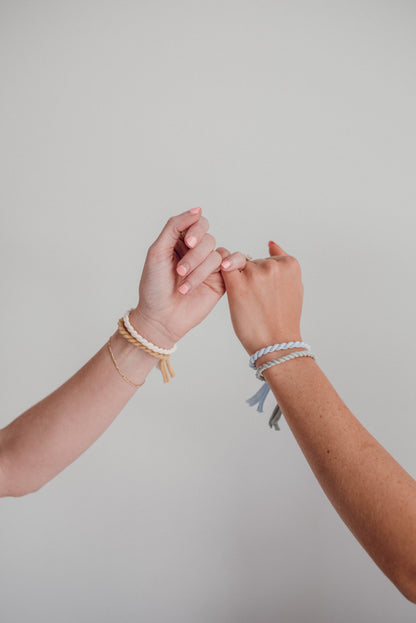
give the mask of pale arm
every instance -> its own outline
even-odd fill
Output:
[[[118,373],[113,363],[106,343],[87,363],[59,388],[23,413],[0,432],[0,496],[21,496],[37,490],[82,454],[109,426],[135,392],[140,390],[126,382]],[[111,339],[111,346],[118,365],[125,375],[137,384],[144,382],[148,373],[158,363],[155,358],[127,342],[119,333],[115,332]]]
[[[0,431],[0,496],[21,496],[37,490],[72,462],[104,432],[136,391],[141,391],[123,379],[115,367],[106,343],[86,364],[58,389],[30,408]],[[139,303],[130,315],[130,320],[139,333],[158,346],[170,348],[184,335],[205,318],[224,293],[224,284],[218,268],[226,249],[214,250],[216,240],[208,231],[209,223],[201,214],[200,208],[195,208],[169,219],[157,240],[149,247],[139,286]],[[123,374],[136,384],[142,383],[151,369],[157,364],[157,359],[135,346],[130,344],[116,331],[111,338],[111,345],[116,362]]]

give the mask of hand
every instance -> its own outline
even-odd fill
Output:
[[[301,341],[300,324],[304,288],[301,279],[301,269],[298,261],[275,243],[269,242],[269,258],[250,261],[241,253],[235,253],[226,257],[221,264],[222,273],[226,288],[233,326],[237,336],[250,356],[261,348],[277,343],[292,341]]]
[[[222,260],[229,252],[224,248],[215,249],[216,242],[214,237],[208,233],[209,224],[206,218],[202,217],[200,207],[170,218],[157,239],[150,247],[148,251],[139,287],[139,304],[130,314],[130,320],[138,332],[158,346],[169,348],[191,329],[204,319],[226,291],[219,267]]]

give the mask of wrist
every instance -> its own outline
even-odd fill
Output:
[[[255,362],[256,369],[265,363],[269,361],[283,357],[293,352],[305,350],[305,348],[301,347],[294,347],[292,348],[284,349],[276,351],[271,352],[261,356]],[[295,340],[298,341],[303,341],[301,340]]]
[[[274,345],[282,345],[291,342],[299,342],[303,343],[304,341],[299,332],[284,331],[284,332],[275,333],[272,337],[256,339],[256,340],[253,344],[246,348],[250,358],[260,350],[267,348]],[[268,361],[275,359],[277,359],[297,350],[305,350],[305,347],[300,346],[294,347],[272,351],[259,357],[255,362],[257,368]]]
[[[111,337],[111,346],[115,357],[117,361],[122,368],[124,373],[136,383],[144,382],[148,374],[158,363],[158,359],[154,357],[142,349],[127,341],[117,330]]]
[[[159,347],[169,349],[173,347],[178,342],[179,338],[175,336],[160,322],[150,317],[138,307],[137,307],[131,311],[129,315],[130,322],[134,329],[143,337],[150,342]]]

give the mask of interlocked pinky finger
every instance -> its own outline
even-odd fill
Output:
[[[236,252],[223,259],[221,265],[221,269],[228,272],[238,269],[240,271],[245,269],[247,262],[246,256],[240,252]]]
[[[230,251],[226,248],[224,247],[218,247],[217,246],[216,251],[221,257],[221,262],[230,255]],[[218,272],[222,270],[222,267],[220,263],[216,272]]]
[[[187,294],[198,287],[203,281],[208,278],[210,274],[216,271],[220,265],[223,257],[215,250],[208,255],[204,261],[200,264],[188,275],[186,280],[179,286],[178,291],[182,294]]]

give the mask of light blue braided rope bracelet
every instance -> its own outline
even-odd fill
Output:
[[[310,346],[304,342],[300,341],[293,341],[289,342],[276,344],[261,349],[256,352],[250,357],[249,364],[250,368],[256,369],[255,362],[258,359],[262,356],[271,352],[288,349],[296,347],[302,347],[308,350],[311,350]]]
[[[267,362],[258,368],[256,372],[256,377],[264,382],[264,385],[250,398],[246,401],[251,407],[258,403],[257,412],[263,412],[263,406],[266,398],[270,390],[269,386],[265,380],[263,375],[263,371],[273,366],[290,360],[295,358],[308,356],[314,359],[316,358],[314,354],[310,352],[310,346],[303,342],[297,342],[290,342],[278,344],[261,349],[252,355],[249,362],[251,368],[256,369],[255,362],[258,358],[267,353],[295,347],[304,347],[308,350],[297,351],[278,359]],[[280,430],[278,422],[282,414],[279,404],[277,404],[269,421],[269,426],[275,428],[275,430]]]

